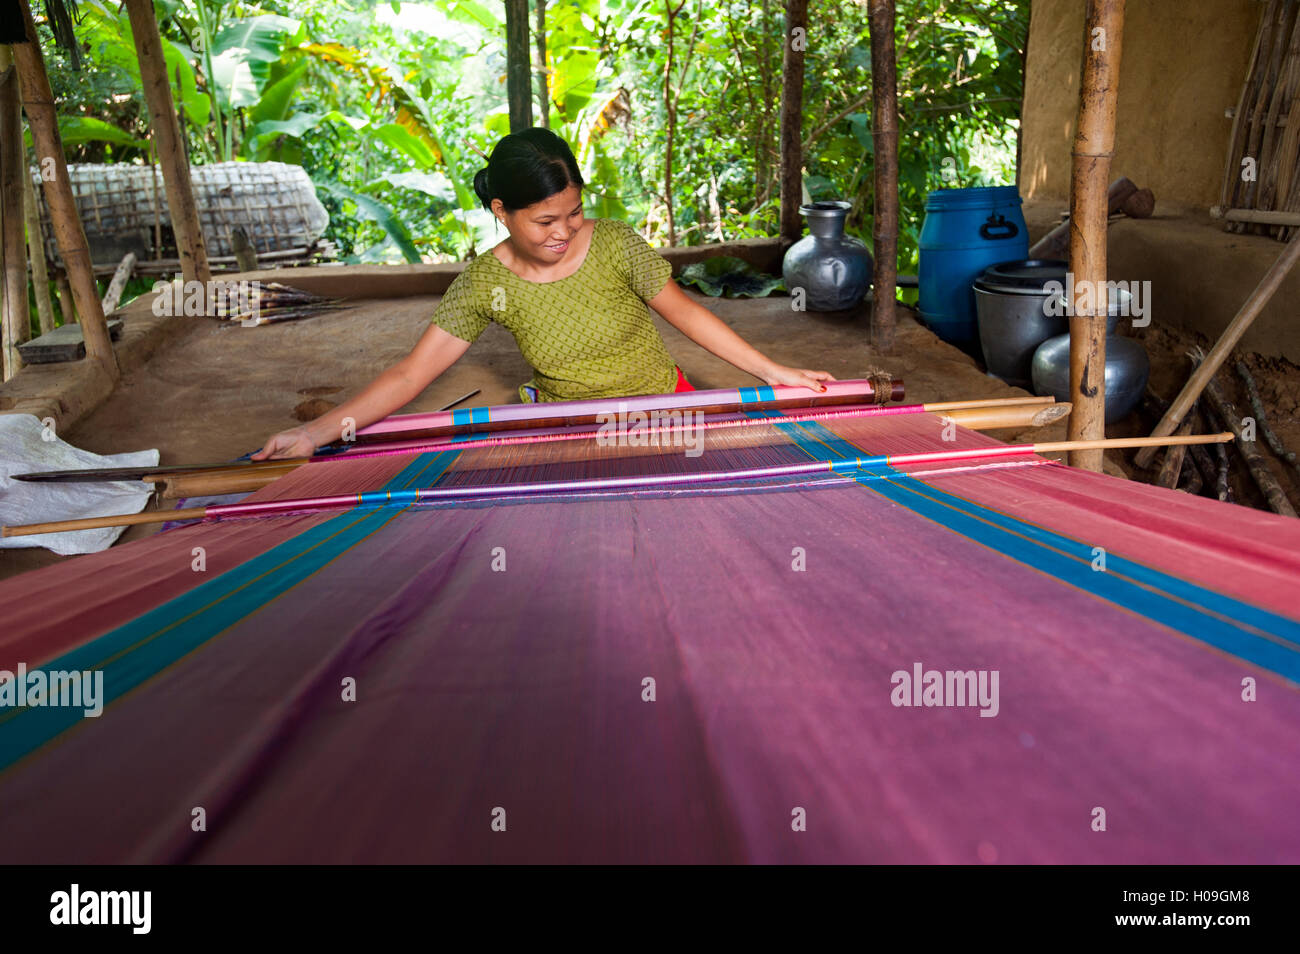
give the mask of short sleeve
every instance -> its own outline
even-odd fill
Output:
[[[490,302],[480,300],[481,296],[477,294],[470,268],[466,268],[452,283],[435,310],[430,321],[459,339],[473,343],[491,323]]]
[[[644,301],[649,301],[662,291],[672,274],[671,266],[635,229],[623,222],[617,222],[619,229],[619,242],[624,258],[628,282],[633,291]]]

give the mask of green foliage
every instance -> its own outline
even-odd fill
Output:
[[[444,259],[478,253],[503,236],[471,190],[473,175],[507,127],[503,7],[487,0],[157,0],[160,30],[192,161],[273,160],[303,165],[331,215],[330,236],[351,260],[403,261]],[[550,126],[574,147],[585,177],[588,213],[644,223],[648,235],[665,242],[669,201],[676,240],[684,245],[776,234],[779,209],[779,109],[785,28],[780,0],[678,0],[670,38],[668,0],[550,0],[547,6],[547,112]],[[898,0],[897,43],[900,113],[900,269],[914,270],[925,194],[935,188],[1014,182],[1029,0]],[[867,239],[874,196],[870,39],[862,0],[812,0],[809,13],[803,123],[805,187],[813,199],[839,197],[854,203],[848,230]],[[87,64],[75,75],[63,55],[45,43],[70,160],[147,162],[148,122],[126,13],[113,0],[83,0],[76,32]],[[672,196],[664,194],[671,131]]]
[[[732,256],[713,256],[701,262],[691,264],[683,268],[678,279],[679,283],[693,285],[711,297],[765,297],[779,290],[785,290],[783,278],[761,272],[743,260]]]

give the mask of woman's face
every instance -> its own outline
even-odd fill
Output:
[[[498,199],[492,204],[506,226],[517,250],[541,262],[551,264],[561,261],[569,250],[571,241],[583,226],[584,219],[580,186],[572,185],[567,189],[531,206],[512,212],[504,209]]]

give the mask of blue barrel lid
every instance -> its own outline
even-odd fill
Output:
[[[979,208],[1021,204],[1021,199],[1016,186],[993,186],[956,189],[940,189],[928,193],[925,205],[926,211]]]

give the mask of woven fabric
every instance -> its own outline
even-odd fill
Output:
[[[430,320],[460,339],[472,342],[494,321],[510,331],[535,374],[527,386],[535,387],[541,401],[577,400],[672,392],[677,381],[675,366],[645,304],[663,289],[671,274],[670,265],[631,227],[616,220],[596,219],[589,252],[576,273],[553,282],[531,282],[512,273],[493,253],[479,255],[453,282]]]
[[[184,527],[0,583],[0,667],[104,672],[104,712],[93,718],[49,707],[0,714],[0,861],[15,862],[721,862],[1294,863],[1300,859],[1300,770],[1292,753],[1299,726],[1300,522],[1042,462],[960,472],[929,465],[816,487],[692,496],[611,498],[281,516]],[[949,448],[940,418],[921,414],[793,425],[776,417],[731,436],[707,430],[701,457],[631,446],[514,446],[306,464],[254,496],[286,500],[316,493],[695,470]],[[996,701],[899,695],[896,680],[918,672],[999,674]],[[988,446],[991,438],[958,429],[956,447]],[[207,830],[192,830],[193,807],[205,808]]]

